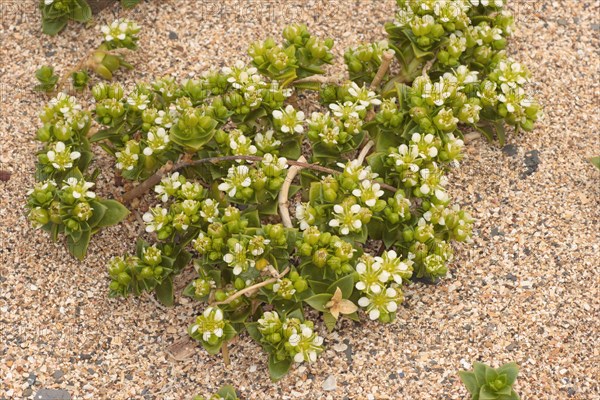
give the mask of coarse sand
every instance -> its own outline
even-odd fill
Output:
[[[111,256],[132,251],[140,227],[135,217],[94,237],[85,262],[74,261],[61,244],[51,243],[47,234],[30,228],[24,208],[27,189],[33,185],[38,113],[48,98],[32,91],[35,69],[48,63],[63,73],[99,42],[98,26],[71,25],[57,37],[41,36],[37,0],[0,0],[0,171],[0,323],[0,399],[32,398],[41,389],[64,389],[75,399],[189,399],[195,394],[210,395],[222,384],[234,384],[243,399],[467,399],[467,393],[456,374],[478,360],[495,366],[514,360],[521,368],[516,387],[523,399],[600,399],[599,376],[600,172],[585,160],[600,153],[599,74],[600,3],[596,1],[512,1],[517,27],[509,51],[532,70],[532,89],[544,107],[546,115],[533,132],[511,137],[505,149],[480,139],[468,144],[464,163],[451,174],[450,194],[476,218],[474,244],[458,246],[450,275],[436,285],[413,284],[406,289],[406,301],[393,324],[344,322],[333,335],[322,330],[327,348],[316,363],[293,368],[290,374],[278,383],[269,382],[265,355],[246,334],[231,349],[232,365],[225,369],[220,356],[211,356],[197,345],[182,362],[173,360],[165,351],[175,342],[186,336],[186,329],[202,306],[178,296],[178,306],[166,310],[151,298],[108,299],[105,264]],[[138,69],[117,76],[125,84],[170,74],[180,78],[244,58],[249,43],[269,36],[278,37],[285,24],[303,21],[318,35],[336,39],[337,66],[331,70],[341,72],[343,50],[356,43],[384,39],[383,23],[393,18],[394,0],[332,1],[200,1],[151,0],[126,13],[117,6],[104,10],[95,20],[100,24],[125,15],[143,25],[139,51],[131,57]],[[104,156],[97,160],[104,173],[98,181],[98,193],[110,197],[113,192],[111,162]]]

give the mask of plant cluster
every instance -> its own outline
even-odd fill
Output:
[[[192,400],[239,400],[236,391],[234,387],[229,385],[224,385],[214,394],[208,398],[199,395],[192,398]]]
[[[504,8],[504,0],[492,1],[441,0],[429,1],[397,0],[399,8],[394,21],[386,24],[390,45],[400,63],[400,74],[389,81],[384,91],[393,90],[398,83],[417,82],[427,96],[425,101],[428,105],[414,104],[410,114],[416,124],[431,123],[443,111],[442,119],[451,120],[450,114],[464,124],[478,130],[490,140],[495,136],[503,145],[505,141],[504,123],[529,132],[540,115],[540,107],[526,92],[524,86],[528,81],[529,73],[523,65],[508,57],[505,49],[513,27],[513,16]],[[468,81],[458,82],[459,86],[464,84],[463,95],[450,104],[444,101],[452,96],[457,82],[446,77],[447,71],[463,69]],[[422,80],[416,79],[421,75],[424,62],[428,64],[427,77]]]
[[[482,363],[475,362],[473,371],[460,371],[459,375],[465,386],[471,395],[471,400],[519,400],[519,397],[513,388],[514,383],[518,374],[518,367],[514,362],[505,364],[496,369],[488,366]]]
[[[138,35],[141,29],[135,22],[124,19],[119,19],[101,27],[101,31],[103,35],[103,40],[97,48],[91,51],[74,67],[72,71],[61,79],[56,75],[52,66],[44,66],[36,71],[36,77],[39,83],[34,90],[50,93],[60,89],[65,80],[70,77],[74,89],[81,92],[88,87],[90,77],[88,72],[92,71],[100,77],[106,80],[112,80],[114,73],[121,68],[131,69],[134,67],[126,61],[124,51],[137,49]]]
[[[54,36],[64,29],[70,20],[82,23],[86,23],[92,19],[92,10],[87,0],[39,0],[39,6],[42,17],[42,29],[43,33]],[[121,5],[126,8],[131,8],[138,4],[141,0],[121,0]]]
[[[227,360],[227,343],[245,330],[269,355],[269,371],[273,380],[284,376],[293,363],[313,362],[323,350],[323,339],[307,306],[320,314],[326,327],[332,331],[341,317],[358,321],[363,313],[372,321],[393,322],[403,300],[403,287],[415,279],[435,280],[444,276],[453,257],[453,243],[470,241],[473,219],[452,202],[448,190],[447,170],[461,161],[464,128],[482,129],[482,123],[502,125],[485,113],[491,107],[501,113],[501,84],[520,88],[524,84],[522,70],[493,49],[494,59],[480,68],[471,58],[457,56],[458,64],[440,61],[440,50],[453,35],[491,21],[499,14],[511,21],[501,9],[462,1],[424,1],[400,2],[399,16],[410,12],[414,27],[430,27],[411,33],[395,24],[390,30],[390,43],[363,44],[344,53],[350,79],[339,82],[323,77],[323,66],[332,62],[332,40],[316,38],[301,24],[285,28],[282,41],[270,39],[252,44],[247,52],[251,59],[180,82],[167,76],[126,90],[119,84],[100,83],[92,88],[94,106],[85,112],[62,94],[52,102],[45,127],[38,134],[47,144],[40,156],[40,171],[52,178],[69,179],[67,170],[88,168],[90,143],[96,143],[114,158],[117,171],[124,179],[142,182],[121,198],[125,203],[152,190],[156,198],[142,218],[147,233],[156,239],[154,245],[140,239],[135,254],[115,257],[108,263],[111,296],[137,295],[152,290],[163,304],[174,304],[173,279],[191,264],[197,274],[182,293],[206,305],[189,328],[189,334],[212,354],[222,351]],[[521,101],[509,112],[517,119],[504,118],[508,123],[530,129],[520,113],[534,110]],[[320,102],[309,116],[298,95],[303,91],[318,93]],[[442,2],[461,6],[460,22],[446,22],[448,11],[439,7]],[[70,136],[63,133],[63,124],[53,115],[64,110],[77,110],[69,120]],[[394,54],[400,57],[401,73],[397,77],[389,67]],[[417,46],[427,47],[434,58],[416,52]],[[92,118],[101,128],[87,135]],[[419,64],[419,76],[407,76]],[[287,203],[293,198],[293,221]],[[494,106],[486,103],[496,93]],[[437,19],[443,23],[431,33]],[[411,55],[417,60],[404,65]]]

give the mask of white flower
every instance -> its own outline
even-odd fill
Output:
[[[380,293],[384,283],[388,281],[388,276],[384,274],[381,263],[376,261],[373,257],[369,256],[361,257],[360,261],[356,266],[356,271],[359,277],[357,282],[355,285],[356,289],[366,293]]]
[[[89,190],[94,186],[94,182],[88,182],[84,180],[79,180],[75,177],[71,177],[64,181],[65,185],[62,186],[61,190],[69,191],[74,199],[82,199],[87,198],[92,199],[96,197],[95,193]]]
[[[81,153],[77,151],[70,152],[70,146],[66,146],[64,143],[59,141],[55,143],[54,148],[46,153],[46,155],[49,161],[54,168],[60,171],[64,171],[73,167],[73,161],[78,159],[81,157]]]
[[[208,222],[212,223],[218,218],[219,214],[218,204],[214,200],[209,198],[202,202],[200,214],[203,219]]]
[[[374,183],[369,180],[365,180],[360,183],[360,188],[352,190],[352,194],[369,207],[374,207],[380,197],[384,195],[384,191],[382,191],[379,183]]]
[[[250,139],[243,134],[241,130],[235,129],[229,132],[229,146],[232,151],[232,155],[252,155],[256,154],[257,150],[256,146],[253,145]]]
[[[245,246],[241,242],[236,242],[232,248],[230,248],[230,253],[228,253],[223,256],[223,260],[231,267],[233,267],[233,274],[238,275],[249,268],[254,266],[255,262],[256,261],[248,259],[246,254],[247,250]]]
[[[360,118],[359,112],[365,110],[365,105],[353,103],[347,100],[344,104],[338,103],[333,103],[328,106],[332,111],[335,116],[342,119],[356,118]]]
[[[165,177],[161,179],[161,184],[155,186],[154,191],[160,196],[158,196],[163,202],[167,202],[169,197],[173,195],[177,192],[177,189],[181,187],[182,183],[179,177],[179,171]]]
[[[379,293],[370,293],[366,296],[360,298],[358,301],[359,306],[365,308],[371,320],[378,320],[382,314],[386,314],[396,312],[398,307],[398,293],[396,289],[390,287]]]
[[[347,235],[351,232],[359,232],[362,227],[361,215],[362,207],[357,204],[341,206],[343,205],[336,204],[333,208],[334,212],[334,218],[329,221],[329,226],[339,228],[340,235]]]
[[[381,100],[377,98],[377,94],[373,91],[370,91],[366,86],[360,87],[353,81],[348,89],[348,93],[359,103],[363,106],[367,107],[371,105],[381,105]]]
[[[228,172],[228,176],[224,180],[218,187],[219,190],[227,192],[230,197],[234,197],[238,190],[249,187],[253,183],[249,174],[250,171],[248,167],[244,165],[229,168]]]
[[[300,111],[296,111],[292,105],[287,105],[285,110],[274,110],[272,114],[274,119],[275,125],[284,133],[300,133],[304,132],[303,122],[305,118],[304,112]]]
[[[150,209],[150,211],[145,213],[142,218],[146,225],[145,231],[149,233],[160,231],[168,221],[168,213],[167,209],[160,206],[155,207]]]
[[[46,5],[50,5],[55,1],[53,0],[44,0],[44,4]]]
[[[256,134],[255,139],[256,146],[260,149],[265,153],[271,152],[279,148],[282,143],[280,140],[275,139],[272,130],[269,130],[263,134],[259,132]]]
[[[398,284],[402,284],[403,278],[407,280],[412,276],[412,269],[413,261],[409,259],[402,261],[394,250],[389,250],[391,251],[384,252],[381,257],[375,257],[375,260],[381,265],[382,271],[382,277],[385,278],[386,282],[392,279]]]
[[[127,103],[134,109],[142,111],[145,110],[150,102],[148,94],[144,94],[139,92],[136,92],[131,94],[130,95],[127,99]]]
[[[170,140],[169,137],[164,128],[161,127],[157,128],[153,127],[148,133],[147,141],[148,145],[143,151],[144,155],[149,156],[155,152],[159,152],[165,149]]]
[[[316,221],[315,209],[311,207],[309,203],[299,203],[296,207],[296,211],[295,215],[298,220],[300,230],[304,231],[314,224]]]
[[[350,178],[355,181],[372,180],[378,177],[377,173],[372,172],[371,167],[369,166],[364,167],[357,159],[348,161],[346,164],[340,163],[335,164],[339,167],[343,169],[343,176]]]

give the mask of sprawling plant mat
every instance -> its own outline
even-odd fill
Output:
[[[546,113],[533,132],[511,138],[502,150],[480,139],[468,144],[462,167],[455,171],[449,191],[476,219],[474,243],[459,250],[450,275],[435,286],[416,284],[406,290],[406,300],[394,324],[346,324],[334,334],[323,333],[328,346],[317,362],[294,369],[280,383],[269,382],[263,355],[247,336],[231,347],[231,366],[225,369],[219,357],[212,357],[193,342],[178,362],[167,353],[184,335],[196,305],[182,297],[174,309],[161,308],[152,298],[108,299],[105,263],[111,256],[131,251],[141,227],[134,217],[120,226],[107,229],[97,236],[84,263],[73,260],[61,244],[50,244],[46,235],[30,228],[23,207],[26,190],[33,185],[34,154],[39,145],[33,140],[38,123],[37,115],[46,99],[32,91],[35,69],[49,62],[64,71],[95,43],[98,32],[75,24],[55,38],[40,37],[38,5],[2,1],[0,63],[0,328],[0,400],[68,392],[73,399],[186,399],[197,393],[211,394],[224,383],[232,383],[245,399],[464,399],[467,394],[456,373],[476,360],[496,365],[515,360],[522,367],[516,388],[524,399],[589,399],[598,397],[598,332],[600,248],[600,173],[585,160],[600,153],[598,102],[598,4],[591,2],[512,2],[517,28],[510,49],[532,70],[535,93]],[[345,3],[330,1],[289,2],[187,1],[146,2],[126,14],[145,27],[139,50],[133,57],[138,70],[123,77],[129,82],[170,74],[182,78],[213,66],[232,64],[252,41],[278,35],[285,24],[304,21],[316,35],[335,37],[340,69],[343,49],[359,42],[382,39],[382,26],[395,6],[394,0]],[[98,183],[98,193],[110,198],[112,161],[98,154],[104,172]],[[112,21],[116,8],[102,11],[97,22]]]

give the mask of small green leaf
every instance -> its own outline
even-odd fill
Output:
[[[92,17],[92,12],[90,7],[87,2],[88,1],[82,0],[76,0],[78,5],[74,8],[70,16],[74,20],[78,22],[85,22],[89,21]]]
[[[268,370],[269,368],[270,378],[274,381],[279,381],[282,377],[286,375],[290,368],[292,361],[291,359],[287,358],[283,360],[277,360],[273,353],[269,357]]]
[[[333,295],[337,288],[339,287],[342,293],[342,297],[347,300],[352,294],[354,286],[354,280],[352,275],[346,275],[333,283],[328,287],[327,292]]]
[[[593,157],[589,159],[589,162],[595,166],[599,169],[600,169],[600,156],[596,157]]]
[[[103,217],[101,221],[97,225],[97,227],[105,227],[115,225],[119,223],[129,215],[129,210],[123,205],[119,202],[115,200],[99,200],[100,203],[107,208],[106,212]]]
[[[75,242],[71,236],[67,236],[67,247],[70,253],[79,260],[83,260],[85,257],[90,240],[91,236],[91,232],[89,230],[81,232],[83,233],[81,235],[76,242]]]
[[[227,323],[224,328],[223,331],[223,339],[224,341],[228,341],[232,339],[237,335],[237,331],[235,329],[231,324]]]
[[[333,331],[337,322],[337,321],[330,312],[326,312],[323,314],[323,318],[326,328],[327,326],[328,331],[331,332]]]
[[[162,283],[156,286],[155,291],[157,299],[165,306],[170,307],[174,305],[173,283],[171,277],[167,277],[169,278],[164,279]]]
[[[470,394],[478,393],[479,391],[479,385],[476,378],[474,373],[473,372],[465,371],[460,371],[458,374],[463,383]]]
[[[249,336],[257,342],[260,343],[262,338],[262,334],[259,331],[256,322],[252,322],[248,323],[244,323]]]
[[[90,227],[94,228],[101,221],[105,214],[108,209],[108,208],[99,202],[97,201],[90,201],[90,206],[91,206],[93,210],[93,214],[92,215],[87,221]]]
[[[121,3],[124,8],[132,8],[141,2],[141,0],[121,0]]]
[[[68,16],[63,16],[56,19],[48,19],[44,18],[42,22],[42,29],[43,33],[48,35],[53,36],[57,34],[67,25],[68,21]]]
[[[331,300],[332,294],[328,293],[322,293],[324,294],[320,294],[312,296],[307,299],[304,300],[305,304],[306,303],[316,310],[322,312],[326,312],[327,310],[324,306],[326,305],[325,304]]]
[[[505,374],[506,376],[506,384],[510,386],[512,386],[516,380],[519,370],[518,366],[516,363],[512,362],[503,365],[497,369],[498,374]]]
[[[506,134],[504,124],[504,120],[499,120],[497,121],[496,121],[494,125],[495,125],[496,135],[498,138],[500,146],[504,146],[504,145],[506,141]]]
[[[221,387],[217,393],[216,394],[226,400],[231,399],[237,399],[237,395],[236,391],[234,387],[230,385],[226,385],[222,387]]]
[[[473,365],[474,369],[474,373],[476,377],[477,381],[480,386],[483,386],[486,382],[486,370],[487,366],[483,363],[475,362]]]
[[[496,392],[491,389],[488,385],[485,385],[481,387],[479,394],[479,400],[498,400],[498,396]]]

